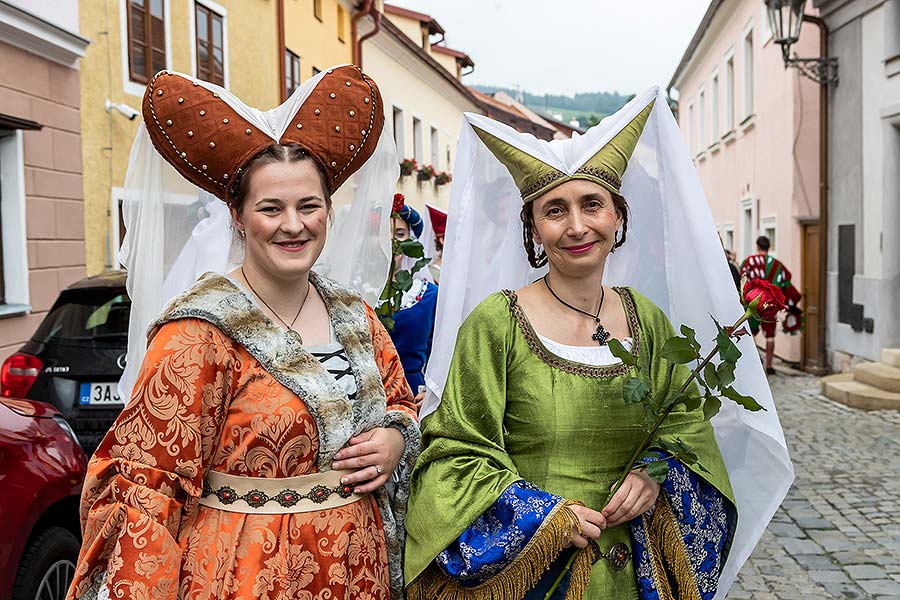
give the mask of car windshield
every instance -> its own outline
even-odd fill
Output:
[[[90,289],[67,293],[58,302],[45,318],[32,338],[36,342],[86,345],[120,346],[127,343],[129,317],[131,304],[127,295],[116,289]]]

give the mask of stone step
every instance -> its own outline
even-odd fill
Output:
[[[845,405],[864,410],[900,410],[900,393],[889,392],[854,380],[851,374],[844,373],[822,377],[822,393],[830,399]]]
[[[887,365],[900,368],[900,348],[883,348],[881,355],[881,362]]]
[[[868,362],[858,364],[853,366],[852,370],[855,380],[889,392],[900,393],[900,368],[891,366],[882,363]]]

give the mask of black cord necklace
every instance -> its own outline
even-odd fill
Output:
[[[543,277],[544,284],[555,299],[568,308],[579,313],[594,319],[597,325],[596,332],[591,336],[593,340],[597,341],[600,346],[605,346],[611,337],[611,333],[607,332],[601,323],[599,316],[603,303],[605,295],[605,290],[601,285],[601,296],[599,305],[596,314],[592,314],[582,310],[568,303],[558,296],[549,284],[548,274]]]
[[[289,324],[282,319],[278,314],[262,297],[254,288],[247,277],[245,273],[243,265],[241,265],[240,270],[243,277],[248,286],[253,293],[288,330],[294,331],[293,327],[301,312],[309,295],[310,289],[309,290],[310,285],[308,284],[306,293],[294,318]],[[300,342],[302,343],[302,336]]]

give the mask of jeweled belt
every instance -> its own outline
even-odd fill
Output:
[[[347,505],[366,496],[354,493],[352,485],[341,484],[340,478],[352,471],[336,470],[288,478],[264,478],[233,475],[211,470],[207,474],[199,504],[225,511],[256,514],[280,514],[310,512]]]

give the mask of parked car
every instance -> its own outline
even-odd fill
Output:
[[[63,290],[29,341],[5,361],[0,369],[0,396],[44,401],[53,405],[71,425],[88,455],[93,453],[123,407],[125,402],[118,396],[117,385],[125,365],[129,317],[131,305],[125,287],[125,272],[113,271],[84,279]]]
[[[0,479],[3,483],[3,492],[0,496],[0,514],[4,520],[0,531],[0,597],[16,600],[63,600],[73,577],[80,547],[79,499],[85,475],[87,458],[71,428],[55,408],[45,403],[23,399],[0,398]]]

